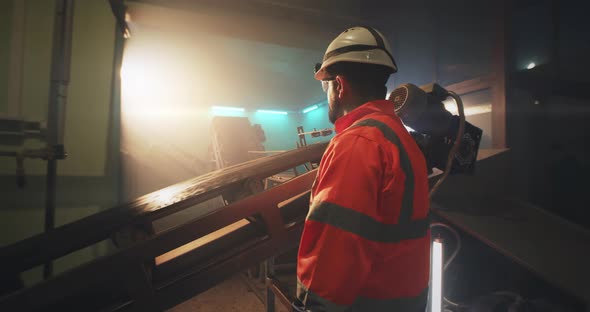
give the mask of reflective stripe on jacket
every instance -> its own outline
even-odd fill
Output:
[[[316,180],[313,185],[310,209],[306,219],[299,250],[297,267],[298,283],[297,297],[308,311],[424,311],[429,279],[430,245],[428,184],[425,159],[415,142],[394,112],[394,108],[391,102],[383,100],[366,103],[336,121],[336,133],[322,158]]]

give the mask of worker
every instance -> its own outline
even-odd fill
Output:
[[[321,81],[329,103],[329,120],[335,124],[336,134],[323,155],[312,190],[309,212],[306,218],[297,258],[297,297],[292,306],[298,311],[421,311],[425,311],[428,294],[430,259],[429,202],[426,161],[417,145],[395,113],[392,102],[385,100],[387,79],[398,70],[388,42],[380,32],[370,27],[353,27],[338,35],[328,47],[321,64],[316,65],[315,78]]]

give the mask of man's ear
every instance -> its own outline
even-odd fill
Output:
[[[336,80],[337,84],[336,89],[338,97],[338,98],[342,98],[350,93],[350,84],[346,78],[342,76],[338,75],[335,80]]]

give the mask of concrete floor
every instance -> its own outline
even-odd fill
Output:
[[[262,312],[266,311],[265,306],[255,293],[250,289],[238,274],[211,289],[183,303],[176,306],[168,311],[173,312],[187,312],[191,311],[206,312],[231,312],[235,311],[246,312]],[[275,312],[285,312],[288,311],[277,303]]]

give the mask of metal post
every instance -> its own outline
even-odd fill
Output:
[[[47,127],[48,131],[47,135],[48,151],[47,159],[46,196],[45,225],[45,232],[49,232],[53,230],[55,222],[56,194],[57,166],[57,160],[65,157],[63,146],[66,101],[69,81],[71,52],[71,48],[73,21],[73,12],[74,0],[57,0],[54,23],[51,74]],[[53,269],[51,261],[44,265],[44,278],[51,277]]]
[[[492,73],[494,80],[491,90],[492,94],[492,142],[493,148],[502,148],[506,147],[506,24],[508,24],[509,19],[506,18],[509,6],[509,1],[503,0],[497,2],[495,15],[496,32],[495,37],[495,47],[493,53],[493,68]]]
[[[439,62],[439,41],[440,43],[439,37],[440,33],[438,29],[439,25],[439,19],[438,15],[439,11],[437,5],[438,2],[434,1],[430,6],[431,9],[430,14],[431,12],[432,28],[432,32],[433,36],[432,43],[432,48],[433,70],[433,82],[440,83]]]
[[[111,175],[113,183],[113,190],[117,204],[122,203],[124,199],[122,189],[123,174],[121,160],[121,80],[120,73],[122,64],[125,42],[122,32],[117,27],[115,30],[115,41],[111,90],[111,103],[110,108],[111,114],[109,124],[108,142],[110,143],[109,161],[107,166],[109,175]]]
[[[25,0],[13,0],[13,8],[10,43],[10,61],[9,68],[8,95],[7,99],[8,107],[8,114],[11,116],[22,117],[22,91],[23,71],[24,49],[25,6]]]
[[[275,296],[273,291],[271,290],[270,285],[267,284],[266,291],[266,311],[269,312],[275,312]],[[274,257],[271,257],[265,261],[266,263],[266,282],[270,279],[274,278]]]

